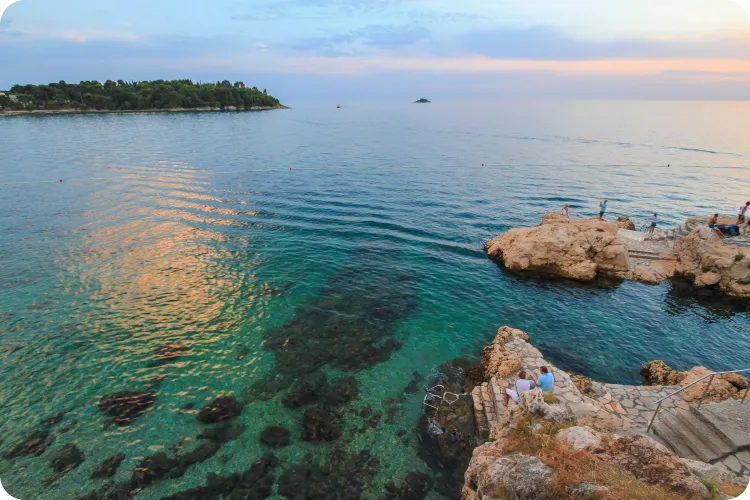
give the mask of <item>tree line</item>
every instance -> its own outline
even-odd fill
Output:
[[[108,80],[103,84],[97,81],[83,81],[77,84],[68,83],[61,81],[44,85],[15,85],[4,95],[0,95],[0,109],[23,110],[47,110],[66,109],[89,110],[109,110],[116,111],[185,108],[189,109],[210,107],[224,109],[233,107],[239,109],[248,109],[252,107],[280,107],[279,100],[255,87],[248,87],[242,82],[231,83],[227,80],[214,83],[195,83],[191,80],[177,80],[133,81],[129,82]]]

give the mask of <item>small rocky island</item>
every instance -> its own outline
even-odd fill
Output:
[[[682,276],[698,287],[714,287],[729,295],[750,298],[750,258],[750,241],[743,237],[723,238],[707,225],[707,220],[697,217],[689,219],[675,229],[650,235],[635,231],[633,223],[626,217],[621,217],[615,222],[606,222],[599,219],[571,219],[556,213],[543,214],[541,224],[531,228],[515,228],[486,242],[485,247],[489,257],[511,271],[563,277],[580,281],[591,281],[599,276],[655,284],[675,276]]]
[[[413,102],[416,103],[428,103],[432,102],[425,98],[421,98],[418,100]]]

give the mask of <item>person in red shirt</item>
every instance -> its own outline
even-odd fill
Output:
[[[740,225],[745,221],[745,214],[747,210],[750,205],[750,201],[747,201],[745,205],[741,206],[739,210],[738,219],[736,224],[739,226]]]

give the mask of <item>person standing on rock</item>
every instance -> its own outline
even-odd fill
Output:
[[[566,203],[561,210],[560,214],[566,216],[568,220],[570,220],[568,203],[567,205]]]
[[[657,213],[654,213],[651,218],[651,221],[650,226],[648,232],[650,234],[654,233],[658,220],[658,218]]]
[[[736,225],[740,226],[745,220],[745,214],[747,210],[750,205],[750,201],[747,201],[745,205],[741,206],[739,210],[738,217]]]
[[[599,216],[600,220],[603,220],[603,218],[606,212],[607,208],[607,204],[608,200],[605,199],[601,204],[600,202],[600,212]]]

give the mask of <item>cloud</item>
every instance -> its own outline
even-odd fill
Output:
[[[431,32],[424,27],[408,26],[371,25],[345,33],[319,37],[310,37],[300,38],[286,45],[287,50],[291,52],[333,57],[362,54],[368,52],[372,49],[383,49],[387,50],[398,49],[417,44],[430,38]]]
[[[633,39],[589,40],[576,37],[552,26],[537,26],[523,29],[506,27],[468,32],[460,37],[460,48],[469,53],[504,59],[549,60],[589,60],[643,58],[652,58],[656,59],[685,57],[696,58],[734,57],[744,59],[750,59],[750,46],[747,42],[728,40],[709,40],[689,38],[645,38]]]
[[[380,12],[401,4],[405,0],[277,0],[271,3],[253,5],[251,9],[232,15],[231,19],[237,21],[257,21],[303,19],[321,19],[339,15],[352,16],[369,12]]]

